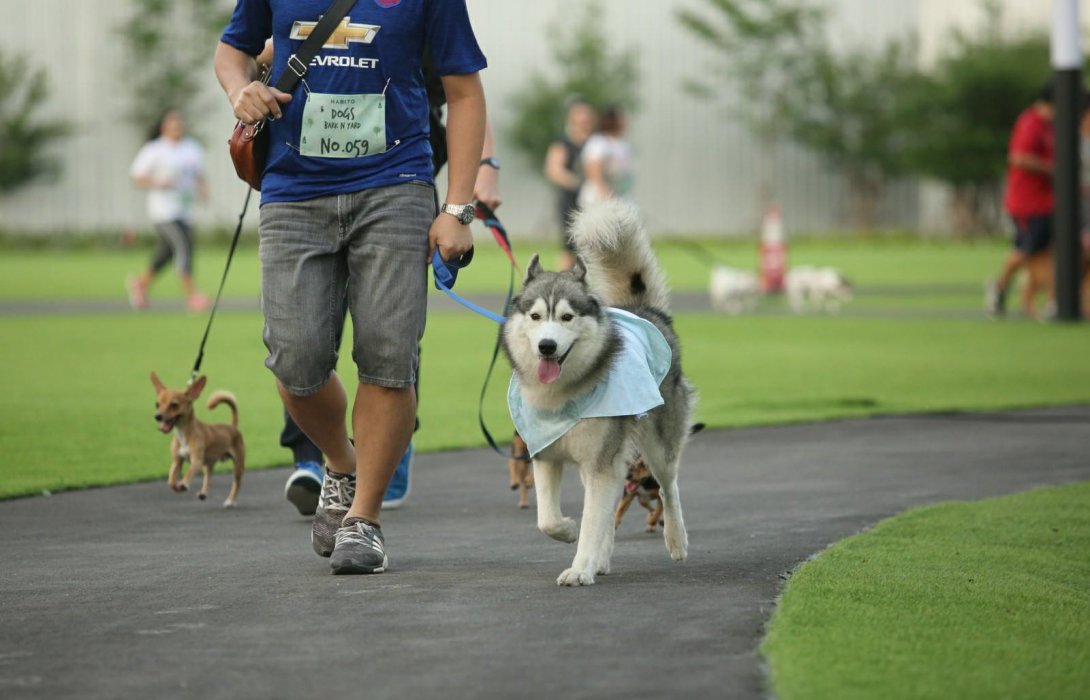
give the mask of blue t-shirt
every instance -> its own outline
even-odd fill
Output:
[[[487,66],[470,24],[465,0],[359,0],[347,16],[347,31],[335,31],[309,67],[307,74],[294,90],[292,101],[282,106],[283,118],[268,123],[270,147],[262,182],[262,203],[306,200],[329,195],[359,191],[414,180],[433,182],[432,155],[429,140],[429,106],[421,67],[423,47],[428,46],[439,76],[476,73]],[[308,87],[311,92],[341,95],[386,94],[386,152],[353,158],[327,158],[304,156],[298,152]],[[262,52],[267,37],[274,37],[274,51],[271,84],[275,84],[310,29],[332,4],[330,0],[238,0],[231,20],[220,40],[252,56]]]

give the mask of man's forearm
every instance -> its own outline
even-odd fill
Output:
[[[221,86],[229,100],[233,103],[236,93],[255,79],[258,72],[257,64],[253,57],[221,41],[217,46],[214,58],[214,69]]]
[[[473,74],[468,76],[449,76],[443,78],[448,104],[447,133],[448,153],[448,186],[447,201],[453,203],[466,203],[472,201],[480,161],[484,144],[486,107],[479,76]]]
[[[1030,154],[1022,153],[1015,153],[1010,158],[1010,165],[1025,170],[1049,176],[1051,176],[1053,172],[1052,164],[1049,162]]]

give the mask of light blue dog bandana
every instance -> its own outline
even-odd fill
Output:
[[[623,346],[607,376],[588,391],[554,411],[539,409],[524,403],[516,374],[512,375],[508,391],[509,412],[520,436],[526,441],[530,455],[535,456],[564,435],[582,418],[628,416],[641,416],[664,402],[658,387],[670,369],[672,352],[664,336],[652,323],[629,312],[609,307],[607,312],[620,335]]]

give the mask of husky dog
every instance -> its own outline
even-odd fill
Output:
[[[668,308],[669,290],[634,207],[614,201],[596,205],[577,216],[570,227],[578,255],[570,272],[544,272],[536,255],[530,262],[521,292],[513,301],[501,333],[504,350],[514,369],[509,395],[512,416],[533,457],[539,530],[556,540],[578,543],[573,563],[556,580],[561,586],[592,585],[597,574],[608,574],[614,541],[614,506],[623,489],[627,465],[640,455],[661,487],[666,548],[673,560],[685,560],[688,542],[678,493],[677,476],[681,453],[689,432],[696,394],[681,372],[679,346]],[[562,469],[567,462],[577,464],[585,491],[581,525],[562,515],[560,492]]]

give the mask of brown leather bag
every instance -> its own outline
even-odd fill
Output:
[[[228,141],[230,154],[237,176],[255,190],[260,191],[262,177],[267,158],[269,141],[268,132],[265,128],[265,120],[254,124],[247,124],[238,120]]]
[[[329,10],[321,16],[317,24],[298,49],[287,61],[287,67],[274,86],[280,91],[290,95],[298,82],[305,74],[310,63],[337,27],[358,0],[334,0]],[[229,140],[229,150],[237,175],[255,190],[260,191],[262,177],[268,155],[269,137],[266,122],[262,121],[255,125],[238,121]]]

